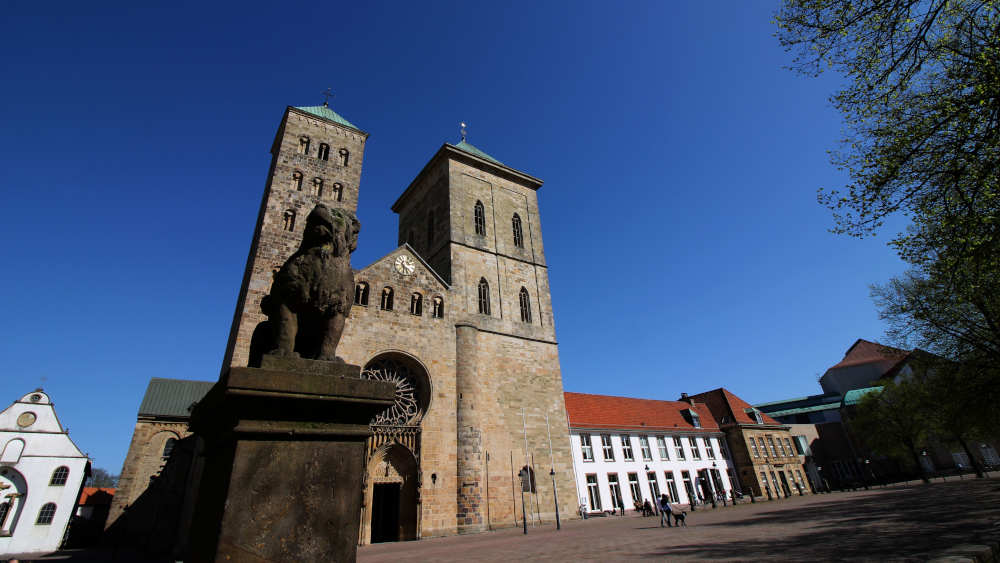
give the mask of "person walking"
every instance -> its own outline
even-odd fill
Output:
[[[660,523],[661,527],[664,527],[664,520],[665,518],[668,527],[672,527],[670,520],[672,512],[669,500],[666,494],[661,494],[659,501],[660,514],[661,518]]]

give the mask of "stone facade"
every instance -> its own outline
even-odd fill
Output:
[[[267,319],[260,308],[261,299],[269,292],[273,274],[298,247],[301,241],[306,217],[316,203],[356,211],[366,133],[316,115],[304,109],[288,107],[271,148],[272,161],[251,246],[224,361],[223,368],[247,366],[251,363],[249,356],[254,329]],[[327,147],[326,159],[320,151],[322,147]]]
[[[337,352],[346,362],[364,367],[361,376],[398,382],[397,405],[372,421],[373,435],[366,447],[360,542],[388,541],[473,532],[519,525],[523,518],[518,473],[526,465],[537,475],[534,491],[528,494],[528,523],[555,521],[555,494],[562,503],[560,517],[573,518],[575,490],[559,360],[536,195],[542,181],[497,162],[464,142],[442,145],[392,207],[399,216],[399,246],[371,264],[354,271],[358,291]],[[269,291],[273,273],[299,245],[306,216],[316,201],[355,210],[366,134],[307,108],[287,108],[272,149],[273,159],[255,230],[222,371],[256,364],[269,345],[260,301]],[[139,423],[123,476],[130,475],[128,497],[133,497],[156,466],[157,446],[152,439],[162,430]],[[308,191],[312,176],[344,186],[340,202]],[[317,142],[331,146],[329,162],[315,157]],[[333,160],[342,146],[351,154],[347,165]],[[312,152],[301,154],[302,138],[308,137]],[[288,210],[296,212],[294,225],[286,219]],[[300,191],[296,171],[304,173]],[[363,224],[359,246],[367,239]]]
[[[152,417],[140,416],[137,421],[118,483],[107,521],[112,523],[147,490],[149,483],[159,476],[165,467],[170,452],[166,452],[168,440],[178,441],[191,435],[187,420],[158,420]]]
[[[719,426],[725,433],[742,491],[758,497],[777,498],[787,497],[796,494],[802,495],[811,493],[804,464],[805,456],[797,453],[789,426],[778,422],[725,389],[721,388],[691,396],[682,395],[682,400],[702,402],[708,407]]]
[[[725,428],[727,438],[744,492],[752,491],[755,496],[763,496],[769,498],[780,498],[800,494],[809,494],[811,490],[802,457],[796,454],[791,441],[792,435],[787,426],[777,425],[735,425]],[[770,477],[769,481],[764,477]]]

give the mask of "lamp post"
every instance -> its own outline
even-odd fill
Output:
[[[548,414],[546,414],[546,422],[547,432],[550,450],[550,462],[552,465],[550,468],[550,476],[552,480],[555,511],[555,515],[557,530],[561,530],[561,526],[559,514],[559,509],[555,478],[554,461],[552,446],[551,434],[549,425]]]
[[[523,532],[526,536],[527,532],[526,516],[525,501],[524,492],[526,479],[528,479],[528,472],[526,467],[519,472],[519,476],[521,480],[522,515]]]

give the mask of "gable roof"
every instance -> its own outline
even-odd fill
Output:
[[[747,413],[748,409],[752,410],[754,407],[725,388],[719,388],[714,390],[690,396],[693,400],[705,403],[717,422],[723,426],[730,424],[757,424],[756,420]],[[764,424],[777,425],[781,424],[765,413],[761,412],[761,416]]]
[[[190,408],[204,397],[216,382],[212,381],[201,381],[161,378],[151,378],[138,412],[139,416],[159,416],[185,418],[190,418]]]
[[[874,342],[858,339],[847,351],[841,361],[828,369],[834,369],[876,362],[893,362],[893,365],[907,356],[909,352]]]
[[[564,392],[564,396],[568,420],[570,428],[598,428],[632,430],[657,430],[718,431],[718,427],[707,408],[699,403],[693,407],[686,402],[654,400],[568,392]],[[699,416],[701,428],[694,427],[683,415],[683,411],[693,409]]]
[[[322,105],[320,106],[296,106],[295,109],[299,110],[332,122],[348,127],[357,131],[362,132],[361,130],[334,111],[327,105]]]
[[[443,285],[446,290],[450,290],[450,284],[432,268],[428,262],[413,248],[407,243],[403,244],[364,267],[355,270],[356,274],[382,261],[396,253],[401,249],[405,249],[417,259],[432,276],[436,280]]]

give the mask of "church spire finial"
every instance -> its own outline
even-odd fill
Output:
[[[466,141],[467,133],[466,127],[467,127],[466,123],[461,121],[460,125],[461,141],[464,142]]]
[[[328,87],[325,92],[324,91],[322,95],[326,98],[324,100],[323,107],[329,107],[328,104],[329,98],[333,95],[331,90],[332,89]]]

